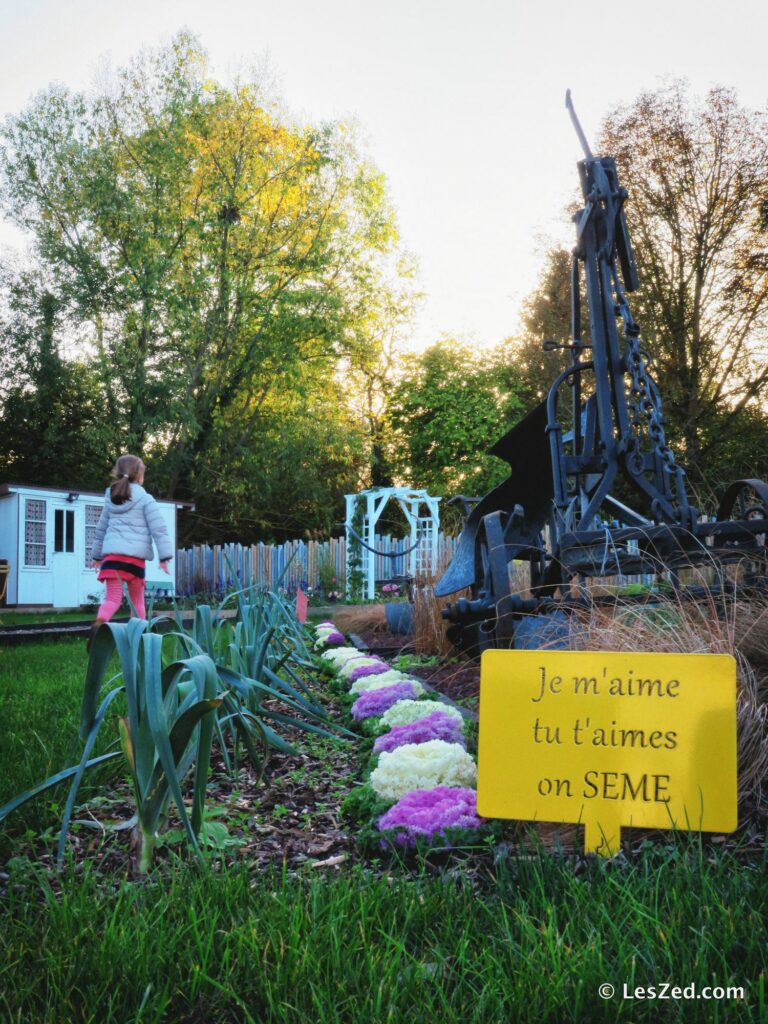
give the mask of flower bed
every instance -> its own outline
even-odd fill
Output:
[[[349,699],[355,698],[349,710],[352,721],[364,735],[373,738],[370,775],[351,802],[377,836],[379,849],[408,849],[418,845],[444,848],[468,834],[475,835],[485,822],[477,815],[476,798],[477,767],[474,756],[468,752],[464,718],[458,708],[442,703],[426,692],[421,682],[391,668],[383,659],[366,656],[352,646],[337,646],[330,650],[325,638],[333,634],[325,631],[317,637],[315,648],[322,649],[322,664]]]

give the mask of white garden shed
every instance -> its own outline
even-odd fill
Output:
[[[0,483],[0,561],[7,563],[6,605],[19,607],[50,606],[58,608],[74,608],[101,600],[103,584],[98,583],[96,571],[91,568],[91,549],[94,533],[104,502],[104,493],[73,491],[59,488]],[[174,594],[174,560],[170,577],[161,571],[156,558],[146,564],[147,588]],[[194,508],[187,503],[158,500],[175,551],[177,534],[176,523],[178,509]],[[0,594],[5,580],[5,574],[0,577]]]

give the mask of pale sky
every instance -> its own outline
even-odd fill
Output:
[[[686,76],[698,92],[716,83],[736,87],[742,104],[764,109],[768,100],[765,49],[768,38],[768,5],[762,0],[655,0],[597,5],[568,0],[299,0],[223,0],[0,0],[0,114],[17,112],[35,92],[56,79],[76,89],[87,87],[104,57],[119,66],[142,47],[165,42],[183,26],[195,32],[210,54],[216,74],[225,79],[231,69],[267,55],[289,108],[309,121],[354,117],[363,129],[370,157],[386,176],[404,242],[419,262],[425,299],[411,342],[418,349],[447,333],[491,345],[516,331],[521,300],[535,287],[545,248],[551,240],[571,244],[572,229],[563,210],[573,194],[580,151],[564,106],[565,89],[570,86],[587,136],[594,139],[602,116],[612,107],[662,83],[664,77]],[[18,243],[18,235],[0,225],[0,244]]]

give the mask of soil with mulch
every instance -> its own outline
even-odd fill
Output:
[[[464,704],[476,711],[479,695],[480,668],[478,662],[462,661],[455,662],[430,668],[422,666],[414,670],[413,674],[450,699]]]
[[[340,805],[359,779],[359,752],[355,743],[324,742],[315,753],[307,752],[307,733],[287,728],[282,734],[301,752],[294,754],[271,753],[261,778],[247,761],[233,779],[226,773],[223,760],[214,751],[214,766],[208,788],[207,813],[209,820],[226,825],[228,834],[220,846],[213,849],[225,860],[242,862],[255,870],[284,865],[290,869],[334,869],[358,859],[354,830],[341,819]],[[114,831],[114,826],[128,821],[133,813],[128,785],[121,780],[104,785],[101,794],[77,807],[73,822],[68,835],[68,856],[78,865],[86,861],[105,874],[135,877],[136,850],[132,848],[130,830]],[[53,872],[58,831],[57,827],[17,849],[16,855],[25,856]],[[169,821],[173,841],[158,845],[152,871],[179,855],[189,856],[188,848],[172,809]],[[342,708],[325,702],[331,718],[342,724]],[[8,875],[0,870],[0,892],[8,881]]]

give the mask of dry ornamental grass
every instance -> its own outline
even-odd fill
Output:
[[[741,819],[752,816],[759,807],[768,778],[768,734],[766,728],[768,717],[768,673],[764,664],[768,647],[768,606],[763,602],[733,598],[716,601],[712,599],[696,604],[668,598],[651,604],[609,608],[593,605],[572,620],[571,643],[573,649],[650,652],[730,654],[736,659],[738,672],[737,713],[739,800]]]

